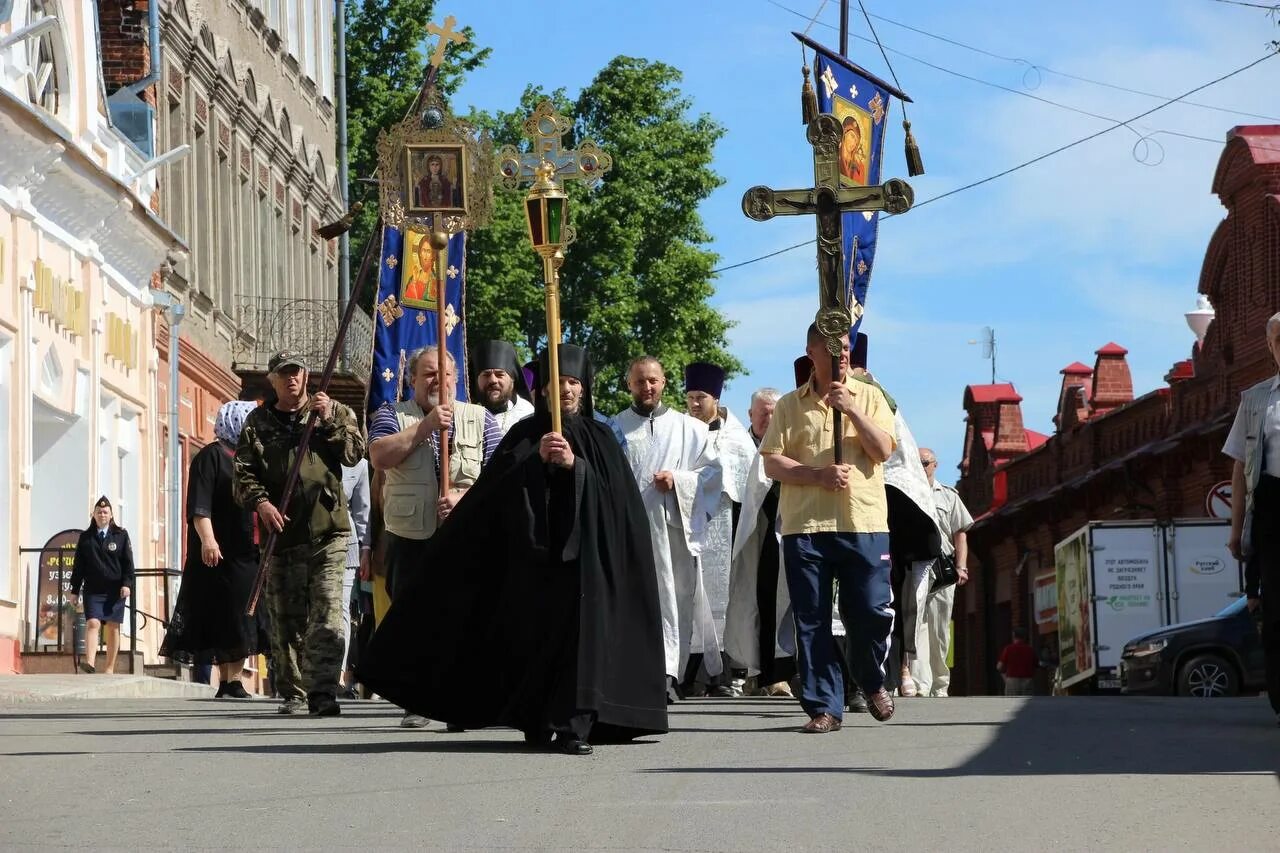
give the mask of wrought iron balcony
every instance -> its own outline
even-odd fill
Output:
[[[322,370],[335,340],[342,315],[340,302],[336,300],[241,296],[238,300],[240,334],[233,345],[234,368],[238,370],[266,370],[270,358],[279,351],[288,349],[300,354],[315,374]],[[372,368],[373,326],[370,317],[357,308],[346,337],[346,370],[339,361],[339,372],[347,373],[363,385],[367,384]]]

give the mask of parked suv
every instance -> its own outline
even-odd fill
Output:
[[[1122,693],[1134,694],[1218,697],[1258,692],[1265,689],[1264,664],[1260,613],[1249,613],[1245,598],[1239,598],[1214,617],[1168,626],[1131,640],[1124,647],[1119,668]]]

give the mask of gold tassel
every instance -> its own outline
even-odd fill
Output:
[[[903,126],[906,133],[905,142],[905,154],[909,176],[913,177],[925,174],[921,155],[918,145],[911,131],[911,125],[909,121],[904,119]]]
[[[802,72],[804,80],[802,88],[802,116],[804,124],[808,125],[819,113],[817,95],[809,79],[810,69],[806,63],[802,68]]]

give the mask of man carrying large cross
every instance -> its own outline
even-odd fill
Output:
[[[892,624],[891,554],[883,466],[896,447],[894,416],[880,388],[854,380],[849,371],[849,331],[861,306],[848,304],[852,295],[844,280],[844,214],[855,211],[902,213],[910,208],[914,195],[908,183],[895,178],[879,186],[842,187],[842,124],[829,112],[810,118],[806,135],[813,148],[814,187],[807,189],[776,191],[764,186],[751,187],[742,198],[743,213],[759,222],[777,215],[813,214],[817,227],[819,309],[807,334],[806,351],[815,368],[808,383],[780,399],[760,448],[766,476],[781,484],[779,523],[796,630],[802,706],[811,717],[803,732],[824,733],[840,729],[844,706],[843,683],[832,640],[833,579],[839,581],[841,617],[848,631],[851,673],[865,692],[871,714],[881,722],[893,716],[893,702],[884,685]]]

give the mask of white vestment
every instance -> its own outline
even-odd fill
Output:
[[[715,635],[705,635],[695,621],[691,649],[693,653],[718,656],[723,646],[730,589],[730,569],[733,546],[733,504],[743,504],[747,486],[747,478],[753,460],[758,454],[752,438],[740,421],[727,410],[721,408],[720,429],[709,430],[709,437],[722,471],[721,489],[708,526],[704,546],[698,560],[701,578],[711,612]]]
[[[502,412],[493,415],[504,438],[513,425],[535,413],[534,406],[527,400],[517,394],[509,401],[506,409]]]
[[[629,407],[614,418],[627,440],[625,451],[645,505],[655,563],[662,618],[666,671],[668,675],[682,680],[692,643],[695,621],[703,635],[715,636],[710,608],[694,561],[703,548],[709,519],[721,493],[721,472],[705,423],[662,406],[653,417],[641,415]],[[654,483],[654,476],[661,471],[672,471],[675,483],[671,492],[659,492]],[[719,654],[707,657],[708,672],[713,675],[720,673]]]
[[[738,530],[734,538],[729,594],[724,637],[725,651],[736,665],[747,669],[749,676],[758,675],[762,669],[759,631],[760,615],[757,594],[759,563],[764,548],[771,547],[777,549],[779,569],[776,586],[774,658],[795,656],[795,635],[789,595],[781,550],[781,539],[775,523],[770,542],[764,539],[769,532],[769,519],[765,517],[763,505],[773,482],[763,472],[763,458],[757,453],[748,472],[745,494],[743,498]]]

